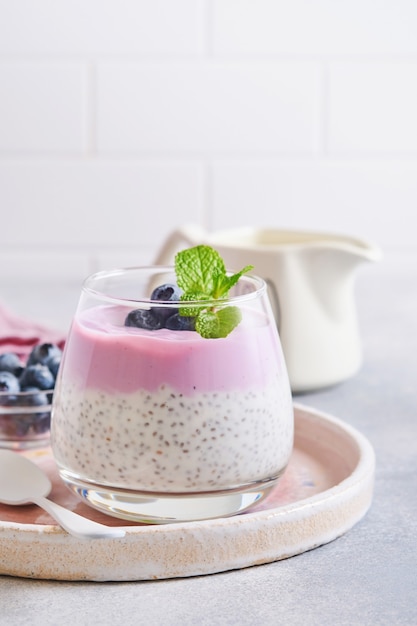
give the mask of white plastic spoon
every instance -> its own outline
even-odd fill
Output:
[[[34,503],[46,511],[70,534],[83,539],[124,537],[125,533],[123,529],[110,527],[97,523],[77,514],[46,498],[50,493],[52,485],[45,473],[34,463],[24,456],[9,450],[0,450],[0,502],[9,505],[19,505]]]

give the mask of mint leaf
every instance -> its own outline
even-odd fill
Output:
[[[224,276],[221,284],[218,289],[227,294],[230,289],[235,285],[243,274],[253,269],[253,265],[248,265],[239,272],[229,277],[228,276]]]
[[[195,328],[200,335],[206,338],[224,338],[238,325],[241,320],[242,316],[239,308],[234,306],[229,306],[216,311],[208,310],[203,311],[197,316]]]
[[[181,301],[202,301],[202,306],[197,308],[184,306],[180,307],[180,314],[184,316],[196,316],[196,331],[205,338],[219,338],[226,337],[239,323],[241,319],[241,313],[238,307],[230,306],[218,308],[212,301],[226,299],[229,291],[238,281],[243,274],[251,270],[254,266],[248,265],[239,272],[231,276],[227,276],[225,264],[219,253],[208,245],[201,245],[181,251],[177,254],[175,260],[175,267],[178,285],[183,291]],[[205,306],[203,301],[210,301]]]
[[[205,338],[218,338],[220,325],[217,314],[213,311],[207,310],[202,310],[197,316],[195,324],[195,328],[198,333]]]
[[[213,249],[208,246],[201,245],[179,252],[176,257],[175,266],[178,286],[183,290],[184,294],[205,294],[209,297],[213,295],[217,281],[221,276],[225,275],[226,269],[223,261],[219,254]]]

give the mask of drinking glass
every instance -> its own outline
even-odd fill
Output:
[[[155,266],[99,272],[86,279],[66,344],[55,390],[51,424],[51,444],[61,478],[74,493],[94,508],[119,518],[148,523],[162,523],[208,519],[233,515],[246,510],[268,495],[286,468],[293,448],[293,405],[285,363],[264,280],[252,275],[242,276],[226,299],[204,302],[204,307],[219,309],[232,306],[240,309],[241,321],[226,337],[206,339],[191,328],[194,317],[203,302],[187,302],[187,329],[172,329],[167,321],[177,319],[182,302],[167,300],[151,300],[150,295],[156,286],[176,283],[172,267]],[[149,329],[126,325],[131,315],[161,319],[161,328]]]

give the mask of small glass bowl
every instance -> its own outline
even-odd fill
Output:
[[[45,447],[49,445],[50,435],[50,426],[52,391],[32,390],[13,393],[6,391],[0,391],[0,448],[20,450]]]

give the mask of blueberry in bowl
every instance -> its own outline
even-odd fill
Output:
[[[20,450],[49,446],[51,407],[54,388],[62,353],[58,346],[44,343],[34,346],[25,364],[17,355],[11,352],[0,354],[0,448],[6,448]]]

